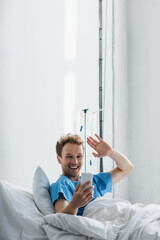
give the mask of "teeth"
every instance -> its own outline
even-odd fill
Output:
[[[77,169],[77,167],[71,167],[69,168]]]

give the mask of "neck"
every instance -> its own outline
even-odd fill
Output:
[[[79,181],[79,175],[75,176],[70,176],[64,173],[61,174],[67,177],[72,181]]]

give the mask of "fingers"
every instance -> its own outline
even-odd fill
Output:
[[[92,144],[97,145],[98,143],[95,139],[90,136],[89,139],[92,143]]]
[[[94,186],[93,186],[89,187],[89,188],[84,190],[84,192],[86,195],[86,196],[90,194],[90,193],[94,194],[93,193]]]
[[[84,202],[84,206],[90,201],[93,199],[93,195],[90,194],[85,198]]]
[[[91,199],[93,198],[93,193],[94,189],[93,191],[94,187],[90,187],[89,189],[85,190],[86,196],[86,198]]]
[[[88,137],[90,138],[87,138],[87,142],[90,146],[91,147],[94,149],[96,149],[96,147],[98,144],[98,142],[94,139],[92,137]]]
[[[95,145],[87,138],[87,142],[90,146],[91,147],[94,149],[95,149]]]
[[[87,186],[91,184],[91,182],[89,181],[87,182],[83,185],[81,186],[80,191],[83,192],[85,190]]]
[[[80,186],[80,181],[76,187],[73,197],[75,203],[78,208],[84,206],[90,201],[93,199],[93,190],[94,186],[92,186],[86,189],[86,188],[90,183],[90,181],[89,181],[82,186]]]
[[[91,192],[93,192],[94,186],[92,185],[91,187],[87,188],[88,184],[89,186],[91,182],[89,181],[87,182],[82,186],[81,185],[80,191],[79,189],[80,194],[85,195],[87,195]]]
[[[94,157],[100,157],[100,155],[95,153],[92,153]]]
[[[87,199],[91,197],[92,199],[93,197],[93,189],[94,187],[93,186],[89,188],[84,190],[83,195],[84,198]]]
[[[91,137],[87,138],[87,143],[93,148],[95,148],[99,142],[90,136]],[[95,136],[99,139],[97,140],[102,141],[101,137],[98,136],[100,135],[95,134]]]
[[[91,200],[93,199],[93,190],[94,186],[93,186],[89,188],[85,190],[84,190],[83,194],[83,198],[84,204],[86,204]]]
[[[99,135],[95,134],[95,136],[100,140],[98,141],[102,141],[102,139]]]

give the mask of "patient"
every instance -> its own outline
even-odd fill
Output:
[[[82,215],[85,207],[89,202],[100,196],[102,196],[106,193],[112,191],[112,186],[130,174],[133,168],[133,164],[123,155],[113,149],[104,141],[95,133],[97,140],[91,137],[87,137],[87,142],[91,148],[93,148],[97,153],[93,153],[94,157],[99,157],[99,158],[107,156],[114,160],[117,166],[109,172],[100,173],[96,175],[93,175],[92,187],[85,189],[91,183],[88,182],[82,186],[80,182],[80,171],[82,167],[84,158],[84,145],[82,139],[77,135],[71,135],[69,134],[60,138],[56,145],[57,160],[61,166],[62,170],[62,174],[59,178],[55,183],[51,184],[50,189],[51,198],[55,208],[55,212],[58,213],[58,212],[76,215]]]

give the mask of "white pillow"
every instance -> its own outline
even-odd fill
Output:
[[[45,223],[43,219],[43,215],[37,208],[33,199],[32,189],[29,189],[11,184],[5,181],[0,180],[0,240],[9,240],[14,239],[18,240],[40,239],[48,239],[41,226],[41,225]]]
[[[41,212],[45,215],[52,214],[54,213],[54,208],[49,191],[50,184],[47,176],[44,171],[43,171],[41,167],[38,166],[34,175],[33,182],[33,194],[34,200],[36,205],[40,211]]]

